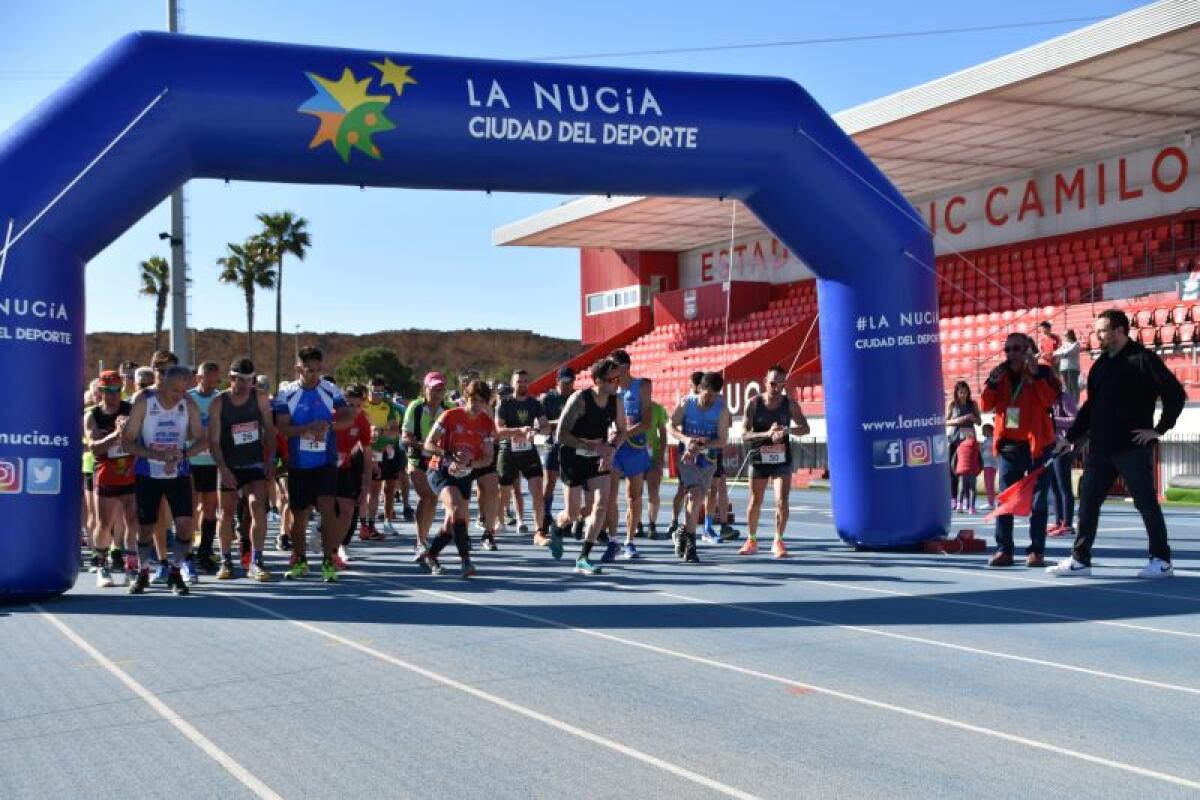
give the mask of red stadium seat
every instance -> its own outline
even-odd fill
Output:
[[[1171,315],[1171,309],[1163,307],[1158,307],[1153,310],[1153,319],[1156,326],[1162,326],[1167,323]]]
[[[1174,347],[1178,342],[1178,327],[1172,324],[1166,324],[1158,328],[1158,339],[1161,346],[1166,347]]]
[[[1138,341],[1143,345],[1147,347],[1154,347],[1156,337],[1157,329],[1150,327],[1142,327],[1137,330],[1136,336]]]
[[[1182,305],[1177,305],[1171,309],[1170,316],[1170,322],[1180,325],[1188,320],[1188,309]]]
[[[1178,340],[1181,346],[1188,347],[1194,345],[1196,337],[1196,323],[1188,322],[1184,322],[1178,326]]]
[[[1145,328],[1153,325],[1153,312],[1148,309],[1141,309],[1136,312],[1137,324],[1139,328]]]

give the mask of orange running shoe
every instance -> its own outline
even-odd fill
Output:
[[[788,552],[786,546],[781,538],[776,538],[773,543],[772,548],[773,558],[780,559],[788,557]]]
[[[757,553],[758,546],[756,538],[749,538],[737,552],[738,555],[752,555]]]

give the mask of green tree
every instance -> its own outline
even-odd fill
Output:
[[[381,375],[392,390],[407,398],[415,397],[419,388],[410,369],[404,365],[395,351],[384,347],[371,347],[359,351],[341,361],[334,373],[338,385],[343,387],[351,383],[366,383],[376,375]]]
[[[160,256],[153,256],[139,264],[141,283],[140,294],[155,298],[155,330],[154,334],[155,350],[160,350],[163,326],[170,290],[170,268],[166,259]]]
[[[217,259],[217,264],[222,269],[218,277],[221,282],[233,285],[242,290],[245,299],[247,319],[246,340],[246,350],[249,358],[254,361],[254,346],[253,342],[255,297],[256,289],[274,289],[276,276],[275,265],[259,238],[253,237],[242,244],[227,243],[227,255]]]
[[[257,237],[268,258],[275,266],[276,299],[274,384],[278,386],[282,375],[283,332],[282,325],[283,261],[285,255],[292,254],[302,261],[311,245],[311,237],[307,230],[308,221],[288,211],[273,213],[258,213],[257,218],[264,230]]]

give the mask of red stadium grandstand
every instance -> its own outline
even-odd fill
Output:
[[[1058,335],[1073,327],[1083,345],[1082,370],[1089,369],[1092,319],[1101,308],[1116,306],[1129,310],[1138,340],[1159,350],[1196,398],[1200,398],[1200,368],[1196,364],[1200,317],[1200,156],[1192,134],[1200,129],[1200,27],[1183,19],[1176,4],[1156,4],[842,113],[835,118],[905,194],[936,237],[941,339],[946,387],[963,378],[976,388],[998,358],[1007,331],[1033,332],[1038,322],[1050,321]],[[653,379],[656,400],[672,404],[694,369],[724,370],[730,408],[736,414],[772,362],[791,366],[791,382],[820,436],[824,408],[819,359],[816,290],[812,275],[741,203],[652,197],[584,197],[496,230],[494,240],[504,245],[580,248],[582,337],[586,348],[571,364],[580,368],[617,345],[629,350],[638,373]],[[1200,425],[1185,412],[1180,430],[1200,431]],[[539,392],[553,383],[552,373],[533,384]]]

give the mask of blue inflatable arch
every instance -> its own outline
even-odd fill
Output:
[[[84,264],[189,178],[472,190],[739,198],[819,275],[819,305],[835,525],[842,539],[861,546],[900,546],[944,534],[949,523],[934,273],[931,238],[903,197],[803,89],[787,80],[548,65],[321,48],[139,32],[123,38],[0,140],[0,364],[14,386],[0,410],[0,597],[48,596],[68,590],[77,578],[84,335]]]

